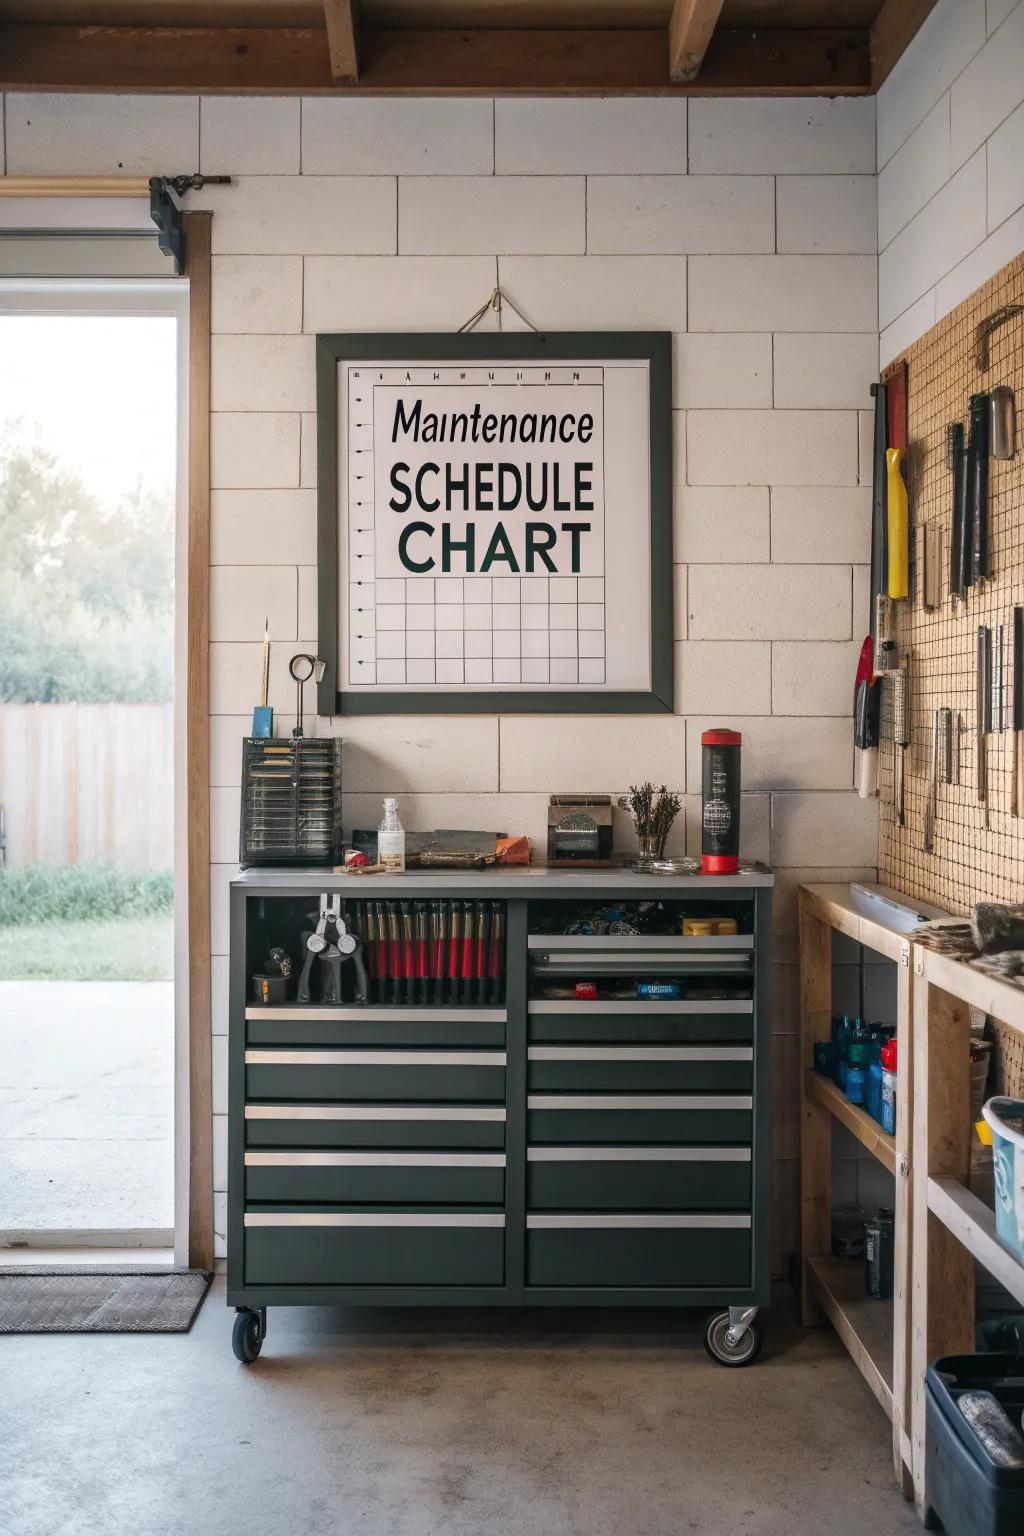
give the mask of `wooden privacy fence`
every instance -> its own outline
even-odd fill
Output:
[[[0,803],[5,813],[8,866],[39,861],[57,864],[109,862],[132,868],[170,868],[173,861],[173,712],[171,704],[67,704],[0,704]]]

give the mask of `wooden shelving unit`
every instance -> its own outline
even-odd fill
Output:
[[[885,887],[872,887],[872,896],[843,883],[800,887],[801,1034],[802,1069],[801,1166],[803,1279],[802,1315],[805,1325],[830,1321],[893,1424],[893,1459],[898,1484],[908,1496],[913,1488],[913,1451],[910,1433],[910,1390],[911,1202],[910,1153],[912,1125],[911,940],[922,920],[944,916],[938,909],[914,902],[912,912],[896,904],[906,899]],[[896,1136],[889,1136],[865,1110],[850,1103],[833,1082],[813,1070],[814,1041],[830,1038],[832,933],[837,931],[898,965],[897,1013],[898,1099]],[[895,1177],[895,1294],[889,1303],[866,1296],[863,1267],[831,1256],[831,1135],[837,1120]]]
[[[851,1355],[878,1401],[891,1419],[893,1404],[893,1358],[894,1310],[892,1301],[874,1300],[865,1294],[865,1271],[863,1262],[838,1259],[830,1255],[809,1258],[807,1262],[809,1284],[812,1293]]]
[[[896,1175],[896,1138],[887,1134],[873,1117],[860,1107],[849,1102],[835,1083],[812,1069],[807,1069],[804,1086],[805,1096],[826,1110],[846,1128],[891,1174]]]
[[[913,1268],[914,1321],[911,1356],[911,1453],[916,1501],[923,1515],[926,1507],[926,1421],[925,1376],[928,1365],[939,1355],[972,1353],[975,1339],[974,1264],[976,1260],[1024,1306],[1024,1266],[997,1241],[994,1213],[966,1188],[970,1158],[969,1008],[973,1005],[1013,1029],[1024,1032],[1024,990],[917,944],[913,946],[913,1030],[916,1101],[913,1130]]]

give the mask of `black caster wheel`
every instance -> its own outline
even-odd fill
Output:
[[[731,1343],[728,1337],[730,1322],[728,1309],[712,1314],[705,1325],[704,1345],[708,1355],[717,1363],[727,1367],[737,1368],[749,1365],[758,1357],[762,1343],[761,1333],[754,1324],[748,1325],[736,1343]]]
[[[233,1325],[232,1340],[233,1353],[241,1363],[250,1364],[256,1360],[260,1353],[265,1335],[265,1321],[262,1312],[243,1309],[237,1312]]]

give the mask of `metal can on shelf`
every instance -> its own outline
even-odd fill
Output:
[[[867,1220],[864,1225],[866,1289],[869,1296],[875,1299],[884,1299],[893,1296],[894,1280],[894,1212],[887,1208],[879,1208],[875,1215]]]

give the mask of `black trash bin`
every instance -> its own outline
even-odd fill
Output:
[[[1024,1355],[984,1353],[940,1358],[928,1369],[926,1381],[926,1527],[944,1530],[948,1536],[1024,1536],[1024,1468],[1008,1468],[997,1465],[957,1406],[958,1396],[967,1391],[990,1391],[1005,1409],[1013,1425],[1020,1431],[1024,1399]]]

